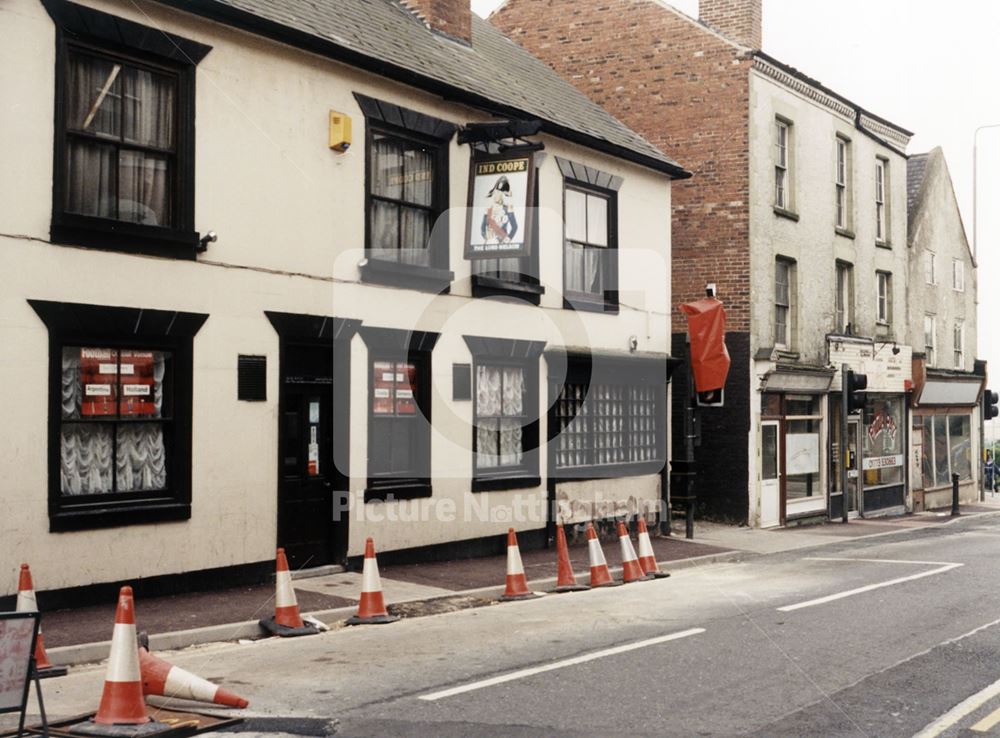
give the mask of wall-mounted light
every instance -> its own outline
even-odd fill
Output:
[[[214,243],[219,239],[215,231],[208,231],[205,235],[200,238],[197,250],[198,253],[204,253],[207,249],[209,243]]]
[[[634,353],[637,349],[638,345],[638,340],[636,335],[630,335],[628,339],[628,344],[630,353]]]

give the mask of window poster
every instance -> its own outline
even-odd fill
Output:
[[[375,361],[373,365],[372,413],[376,415],[390,415],[393,411],[393,392],[395,375],[394,364],[390,362]]]
[[[465,259],[486,259],[504,257],[519,257],[527,255],[529,246],[527,236],[530,231],[528,206],[533,200],[535,171],[531,154],[510,153],[495,155],[473,154],[469,192],[469,209]]]

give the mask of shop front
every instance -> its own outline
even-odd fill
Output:
[[[912,450],[913,508],[917,511],[948,507],[952,503],[952,476],[958,474],[960,501],[968,503],[977,501],[980,475],[977,460],[980,456],[978,438],[979,410],[977,406],[985,377],[971,373],[924,369],[922,360],[916,360],[913,373],[919,378],[914,395],[912,415]]]
[[[867,377],[868,383],[864,412],[847,415],[847,437],[842,442],[843,428],[840,391],[831,392],[829,396],[830,433],[828,474],[830,495],[829,514],[832,519],[842,519],[846,503],[848,517],[875,517],[905,513],[909,506],[906,462],[908,445],[907,392],[911,385],[910,348],[894,344],[837,336],[829,340],[831,362],[838,370],[832,385],[836,391],[842,387],[841,368],[846,367]],[[846,495],[842,487],[841,466],[847,463]]]

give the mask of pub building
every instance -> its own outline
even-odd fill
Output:
[[[664,494],[668,441],[671,181],[691,174],[458,2],[436,15],[425,0],[152,2],[8,0],[0,47],[26,52],[0,69],[1,86],[21,102],[18,115],[0,117],[7,167],[20,175],[0,182],[7,208],[0,243],[0,267],[7,276],[0,341],[14,350],[0,364],[4,408],[0,535],[8,553],[0,598],[14,596],[13,562],[27,560],[50,606],[95,600],[117,582],[138,581],[146,594],[264,580],[273,573],[275,546],[284,546],[294,570],[357,561],[371,535],[385,563],[499,552],[511,526],[525,547],[542,545],[556,523],[655,511]]]

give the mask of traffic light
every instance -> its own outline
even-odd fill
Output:
[[[983,393],[982,402],[983,421],[987,421],[1000,415],[1000,409],[998,409],[998,400],[1000,400],[997,392],[986,389]]]
[[[848,370],[844,385],[844,390],[848,396],[848,412],[851,413],[864,410],[866,403],[865,391],[868,383],[867,375]]]
[[[724,404],[724,393],[722,388],[714,390],[697,392],[697,405],[701,407],[722,407]]]

